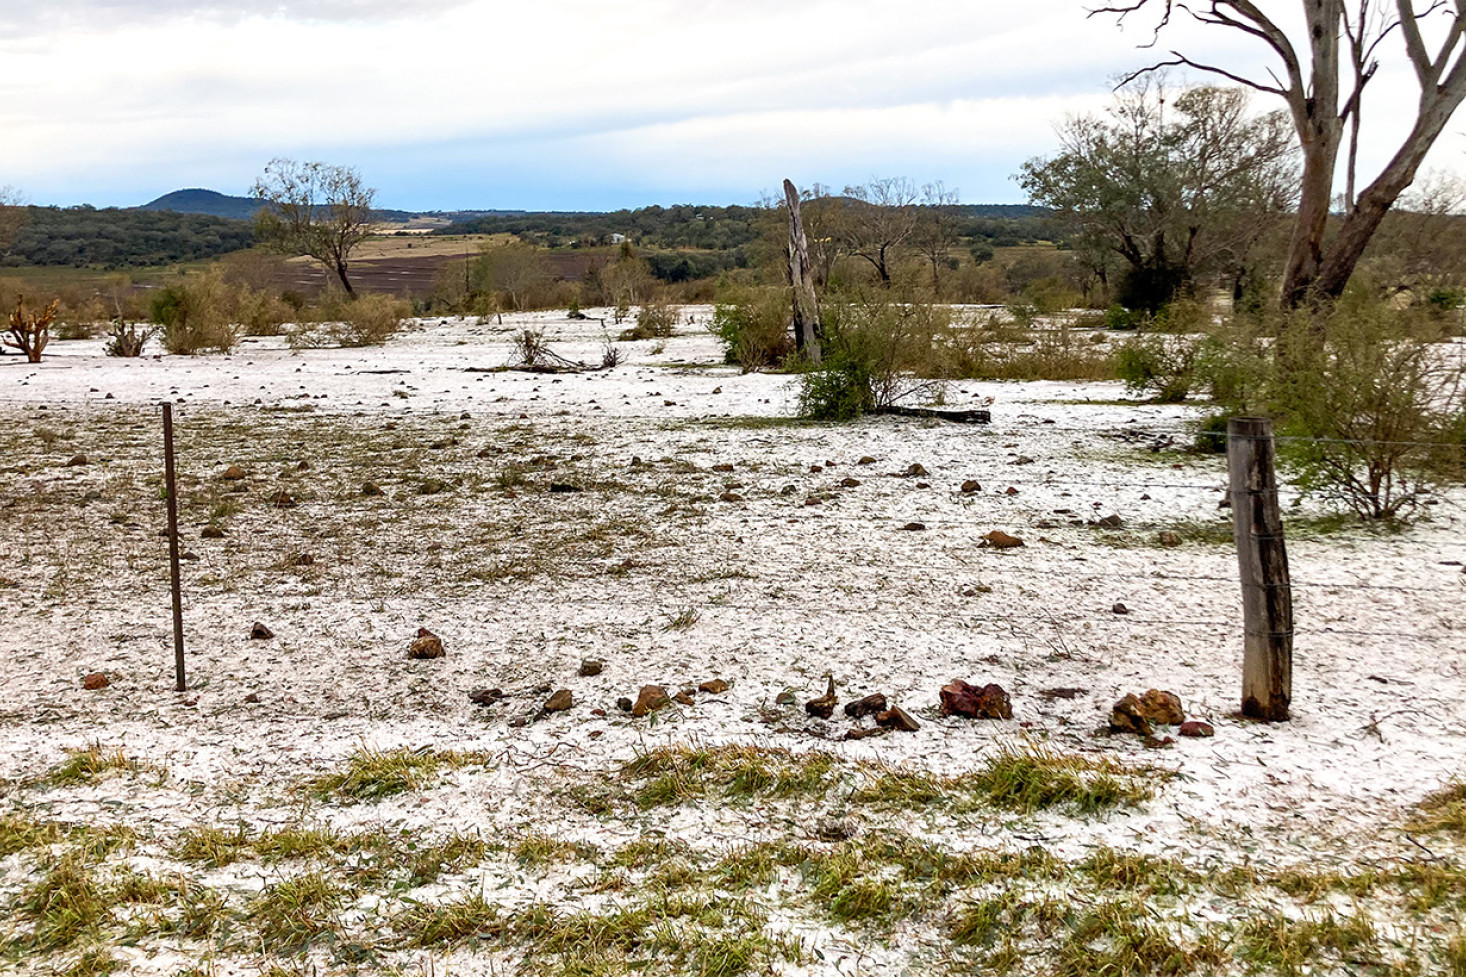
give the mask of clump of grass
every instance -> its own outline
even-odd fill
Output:
[[[416,903],[393,920],[393,927],[403,945],[416,948],[427,948],[464,941],[472,937],[489,938],[503,938],[508,931],[509,923],[496,904],[490,903],[480,894],[475,893],[456,901],[438,904]]]
[[[961,946],[991,947],[1000,937],[1012,937],[1030,923],[1035,924],[1041,938],[1048,938],[1071,913],[1068,906],[1052,898],[1026,898],[1017,890],[1006,888],[992,896],[966,904],[954,913],[948,930],[953,943]]]
[[[314,941],[334,931],[336,927],[336,917],[344,899],[342,889],[331,879],[319,872],[311,872],[268,885],[248,907],[246,917],[257,929],[259,937],[265,945],[288,950],[304,950]]]
[[[408,865],[409,873],[408,880],[410,886],[418,886],[434,882],[443,871],[459,871],[482,861],[496,848],[479,838],[456,834],[442,842],[418,848],[412,852]]]
[[[1225,951],[1208,936],[1194,943],[1183,942],[1180,936],[1169,928],[1152,921],[1143,902],[1103,902],[1079,917],[1059,951],[1055,973],[1061,977],[1108,977],[1112,975],[1174,977],[1216,969],[1226,961]]]
[[[50,950],[68,948],[84,935],[95,932],[110,916],[109,904],[99,880],[83,855],[71,850],[48,865],[42,877],[22,891],[15,904],[18,915],[33,924],[31,936],[25,943],[35,949]]]
[[[53,823],[37,821],[23,815],[7,815],[0,818],[0,859],[15,853],[56,843],[62,840],[64,834],[61,828]]]
[[[172,856],[182,861],[203,863],[212,867],[224,867],[246,856],[252,845],[248,829],[243,823],[234,828],[230,829],[212,826],[203,826],[186,829],[172,848]]]
[[[403,749],[384,751],[361,749],[351,755],[341,770],[310,780],[306,786],[318,795],[335,797],[354,802],[371,801],[401,793],[425,789],[434,783],[443,769],[464,766],[474,762],[482,762],[482,757],[473,754],[420,752]]]
[[[1103,846],[1080,866],[1099,887],[1109,889],[1125,889],[1160,895],[1177,895],[1187,890],[1195,880],[1195,876],[1181,861],[1134,852],[1122,852]]]
[[[67,968],[58,971],[58,977],[105,977],[124,966],[122,962],[114,957],[104,947],[90,947],[79,954]]]
[[[1036,746],[1018,750],[1002,749],[975,772],[951,777],[943,777],[915,771],[882,770],[851,797],[854,801],[904,807],[949,802],[960,809],[984,805],[1025,813],[1063,806],[1087,814],[1139,803],[1153,796],[1152,789],[1139,778],[1169,775],[1149,768],[1131,768],[1112,760],[1059,755]]]
[[[531,866],[562,864],[566,862],[591,860],[597,855],[597,848],[585,842],[568,842],[542,833],[532,832],[521,837],[512,847],[513,854],[521,864]]]
[[[51,786],[72,786],[91,783],[112,772],[137,772],[143,769],[143,765],[127,757],[121,748],[105,749],[98,743],[94,743],[83,749],[70,752],[66,760],[52,768],[45,777],[45,782]]]
[[[686,631],[691,629],[700,618],[700,613],[696,608],[688,607],[681,610],[677,613],[668,617],[662,628],[663,631]]]
[[[712,748],[664,747],[639,755],[623,768],[622,776],[629,779],[646,781],[632,793],[634,801],[641,809],[680,803],[716,792],[725,798],[734,800],[761,797],[823,796],[831,786],[830,773],[837,761],[832,755],[818,752],[797,755],[786,750],[730,745]]]
[[[373,840],[371,836],[353,835],[344,835],[327,825],[317,826],[293,826],[263,833],[253,844],[255,852],[266,861],[277,861],[301,858],[314,858],[330,855],[344,855],[368,845]]]
[[[1378,944],[1378,936],[1371,920],[1363,914],[1341,919],[1331,911],[1316,919],[1294,919],[1282,916],[1255,917],[1244,922],[1238,929],[1235,952],[1238,958],[1268,973],[1291,977],[1301,974],[1327,952],[1344,959],[1353,959],[1375,949]]]
[[[1406,825],[1409,830],[1423,832],[1447,832],[1460,836],[1466,836],[1466,782],[1455,782],[1429,795],[1419,803],[1421,814]]]

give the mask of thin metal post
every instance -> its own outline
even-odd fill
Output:
[[[172,404],[166,401],[162,406],[165,461],[165,479],[171,573],[173,628],[175,659],[176,691],[182,692],[186,690],[181,588],[177,501],[172,414]]]

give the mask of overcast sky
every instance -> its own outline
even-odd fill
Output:
[[[967,202],[1022,202],[1012,175],[1025,159],[1055,149],[1054,126],[1068,113],[1101,111],[1114,75],[1148,62],[1149,24],[1137,21],[1121,31],[1112,17],[1087,18],[1083,0],[304,0],[0,0],[0,180],[38,204],[135,205],[184,186],[242,194],[273,156],[356,165],[383,206],[415,210],[464,208],[605,209],[654,203],[748,203],[789,177],[801,184],[843,185],[889,175],[944,182]],[[1379,164],[1404,125],[1415,95],[1391,48],[1375,88],[1366,161]],[[1260,68],[1256,48],[1219,30],[1182,30],[1165,35],[1164,42],[1229,66]],[[1438,169],[1460,170],[1465,114],[1431,159]]]

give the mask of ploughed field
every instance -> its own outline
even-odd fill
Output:
[[[1241,613],[1222,458],[1188,450],[1196,406],[1143,404],[1114,384],[952,383],[950,407],[992,406],[990,426],[880,416],[841,426],[795,423],[796,379],[726,367],[697,307],[672,339],[622,343],[621,366],[571,375],[505,372],[515,330],[537,327],[561,356],[600,364],[603,324],[554,314],[418,321],[382,349],[290,351],[280,339],[247,339],[232,357],[108,359],[97,342],[55,342],[39,366],[0,357],[0,593],[9,608],[0,653],[0,962],[21,974],[982,973],[1032,974],[1466,973],[1463,754],[1466,737],[1466,546],[1459,490],[1402,533],[1335,526],[1307,503],[1287,511],[1298,630],[1292,722],[1268,727],[1239,719]],[[174,693],[159,409],[175,402],[189,691]],[[1212,737],[1110,735],[1115,701],[1153,689],[1171,692]],[[938,692],[955,679],[1005,691],[1012,718],[944,716]],[[916,723],[914,732],[847,716],[843,706],[877,692]],[[835,680],[829,719],[806,711]],[[991,545],[996,530],[1024,545]]]

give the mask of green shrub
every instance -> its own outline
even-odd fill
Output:
[[[724,290],[719,296],[709,328],[723,346],[726,362],[736,364],[746,373],[761,369],[779,367],[795,350],[790,328],[793,307],[786,288],[743,288]]]
[[[1194,446],[1196,451],[1209,454],[1224,454],[1227,450],[1229,414],[1214,414],[1202,418],[1197,424]]]
[[[1112,353],[1116,374],[1130,390],[1137,392],[1151,391],[1158,402],[1169,403],[1184,401],[1190,393],[1195,379],[1196,364],[1202,345],[1201,341],[1188,337],[1173,337],[1161,335],[1143,334],[1130,338]]]
[[[152,318],[162,328],[162,343],[169,353],[187,355],[213,351],[227,354],[237,345],[241,330],[235,318],[235,291],[225,281],[220,270],[216,267],[201,273],[188,275],[181,281],[166,287],[153,299]]]
[[[659,301],[651,301],[641,306],[637,313],[635,326],[621,333],[619,339],[623,341],[630,341],[670,337],[674,335],[675,327],[679,318],[679,310],[675,307]]]
[[[1134,331],[1142,325],[1145,317],[1141,312],[1129,310],[1119,304],[1113,304],[1105,311],[1104,320],[1104,327],[1109,330],[1116,331]]]
[[[340,292],[330,292],[320,300],[312,317],[315,321],[302,323],[288,336],[292,348],[325,346],[358,347],[383,344],[400,330],[402,322],[411,312],[408,302],[393,296],[376,293],[364,293],[353,299]]]

